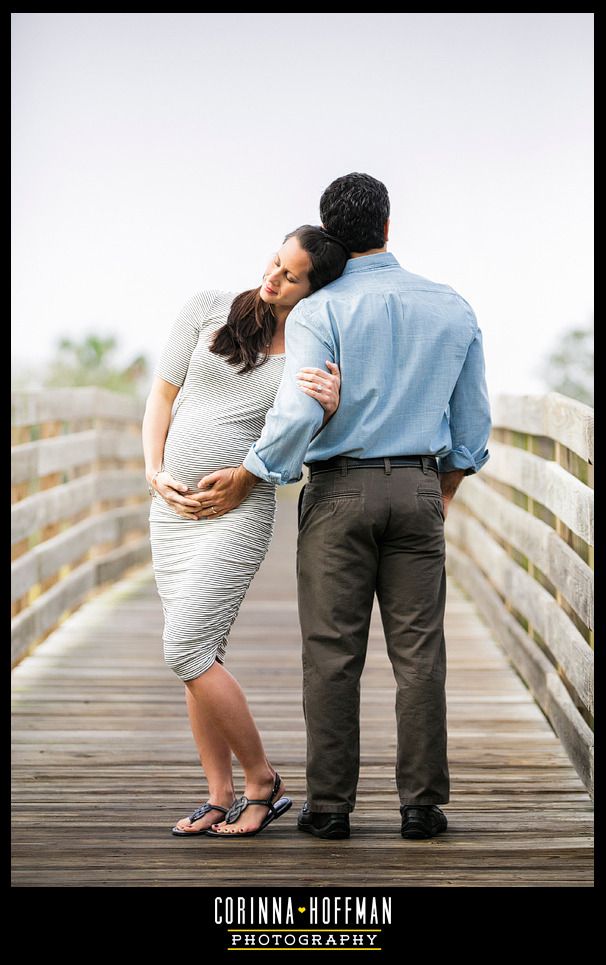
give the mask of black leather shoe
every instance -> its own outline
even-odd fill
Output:
[[[401,835],[405,838],[416,839],[433,837],[447,829],[447,817],[437,805],[404,805],[399,808],[402,815]]]
[[[306,800],[297,818],[297,825],[298,829],[312,834],[317,837],[330,839],[349,838],[350,834],[349,813],[317,812],[311,811]]]

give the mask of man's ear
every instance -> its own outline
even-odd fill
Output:
[[[387,243],[389,239],[389,234],[390,218],[388,218],[384,226],[385,243]]]

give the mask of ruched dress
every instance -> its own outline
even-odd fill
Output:
[[[228,636],[244,596],[269,547],[274,528],[276,500],[275,486],[260,479],[246,499],[236,508],[222,516],[188,519],[179,515],[157,492],[151,500],[149,522],[153,569],[164,616],[163,645],[165,663],[185,682],[209,670],[216,659],[224,664]],[[191,297],[177,316],[153,373],[181,388],[172,416],[165,444],[164,466],[174,478],[195,491],[202,476],[221,468],[240,465],[252,445],[261,434],[268,409],[273,405],[284,367],[285,354],[270,356],[264,364],[243,375],[224,358],[209,351],[209,341],[216,330],[225,323],[236,293],[205,289]]]

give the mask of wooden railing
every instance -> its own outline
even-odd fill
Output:
[[[100,585],[116,578],[128,567],[146,562],[150,556],[148,529],[149,498],[144,473],[141,432],[144,403],[128,396],[91,387],[13,393],[12,402],[12,639],[11,644],[12,666],[21,660],[64,619],[95,592]]]
[[[493,428],[488,446],[491,457],[480,472],[463,479],[446,519],[447,567],[484,616],[561,741],[591,795],[593,790],[593,408],[557,393],[542,395],[499,395],[491,401]]]

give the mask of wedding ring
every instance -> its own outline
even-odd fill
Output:
[[[214,506],[211,506],[210,509],[214,515],[215,513],[216,515],[216,510]]]

